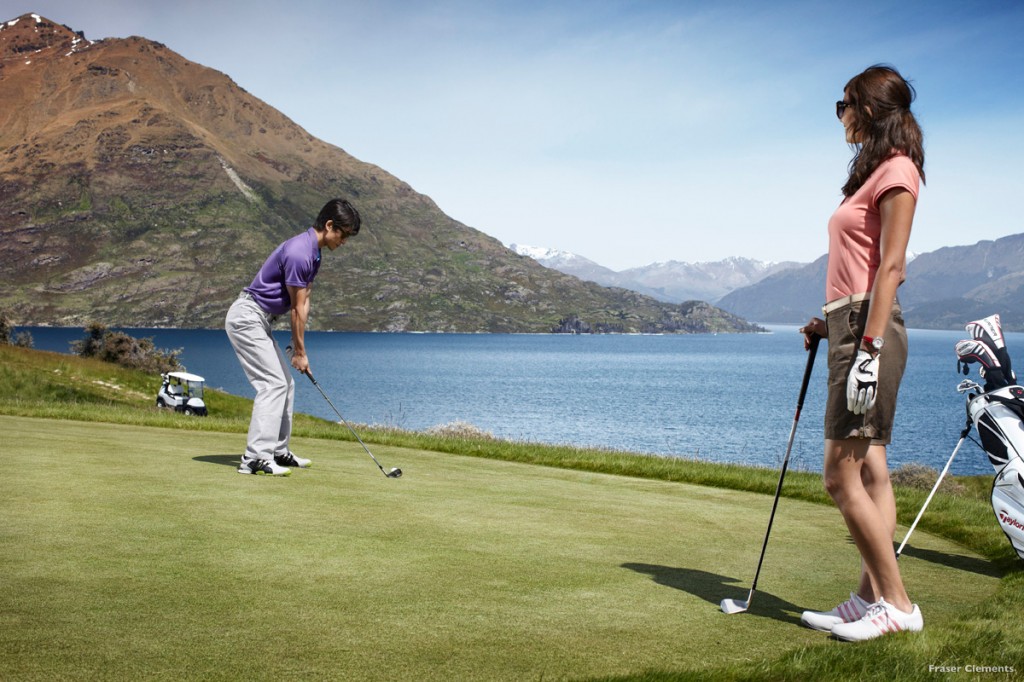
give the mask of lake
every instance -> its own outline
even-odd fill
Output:
[[[501,438],[600,447],[713,461],[777,467],[784,454],[806,358],[797,326],[769,326],[770,333],[751,335],[586,335],[398,334],[307,332],[306,342],[313,372],[327,394],[349,422],[419,430],[455,421],[467,422]],[[959,379],[953,346],[966,332],[909,330],[910,356],[900,396],[893,442],[888,453],[892,468],[915,461],[940,470],[954,448],[965,421],[964,398],[955,391]],[[125,329],[134,337],[152,337],[159,348],[184,350],[180,358],[189,371],[205,376],[209,386],[247,397],[254,395],[222,330]],[[820,472],[827,345],[822,343],[791,455],[791,467]],[[28,327],[37,349],[68,352],[70,341],[85,337],[83,329]],[[297,376],[296,410],[334,420],[334,413],[307,379]],[[967,443],[958,455],[951,471],[957,475],[993,472],[980,448]],[[1011,357],[1024,347],[1024,333],[1006,334]],[[283,348],[289,342],[288,331],[274,332]],[[154,376],[154,400],[160,379]]]

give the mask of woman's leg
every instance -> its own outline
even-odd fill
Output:
[[[888,509],[884,483],[879,480],[878,446],[872,447],[869,439],[847,439],[843,440],[826,440],[824,477],[827,490],[839,509],[861,555],[865,573],[874,599],[883,598],[902,612],[910,612],[913,607],[903,585],[892,544],[894,521],[888,511],[880,510],[865,485],[865,475],[870,480],[872,489],[878,494],[884,507]]]
[[[890,540],[895,534],[897,518],[895,502],[888,470],[886,446],[882,445],[870,445],[861,472],[861,478],[866,491],[874,503],[884,521],[889,532]],[[869,603],[877,602],[880,595],[875,594],[871,584],[871,579],[862,560],[861,578],[858,592],[859,596]]]

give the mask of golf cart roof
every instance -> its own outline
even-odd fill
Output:
[[[185,372],[169,372],[166,376],[176,378],[183,381],[199,382],[203,382],[206,380],[201,376]]]

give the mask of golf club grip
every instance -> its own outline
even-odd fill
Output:
[[[817,351],[821,338],[819,335],[812,335],[808,351],[808,357],[797,402],[797,418],[802,409],[808,388]]]
[[[317,381],[316,381],[311,372],[308,368],[301,373],[307,375],[314,385],[318,385]],[[293,349],[291,345],[286,346],[286,352],[290,359],[293,355]]]

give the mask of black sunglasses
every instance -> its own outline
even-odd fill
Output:
[[[842,100],[836,102],[836,112],[837,118],[842,119],[846,109],[853,106],[853,102],[849,102]]]

